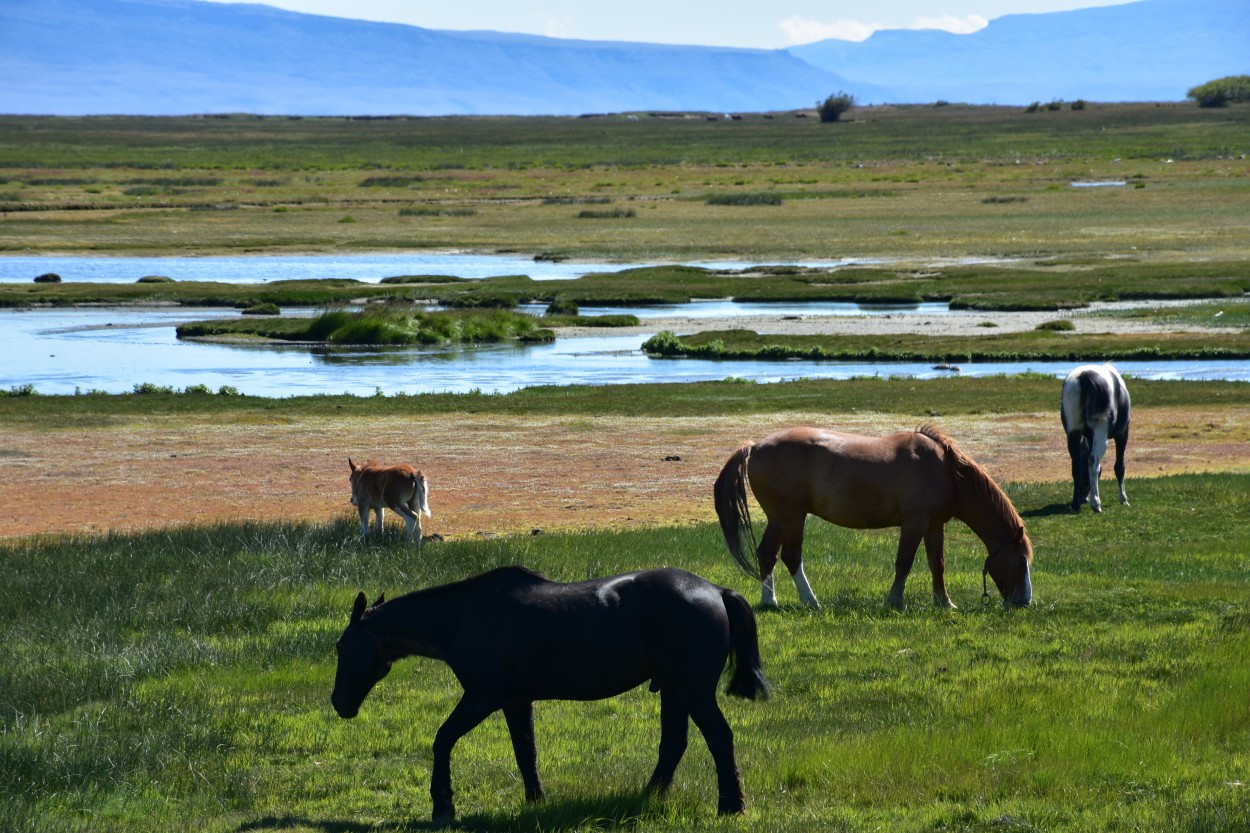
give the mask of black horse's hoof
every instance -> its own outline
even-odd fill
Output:
[[[738,796],[731,798],[721,798],[718,803],[718,815],[732,815],[743,814],[745,811],[745,802],[743,797]]]
[[[435,806],[432,813],[432,821],[439,826],[449,826],[455,823],[455,810],[453,805],[446,805],[444,806]]]

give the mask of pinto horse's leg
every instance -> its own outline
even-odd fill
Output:
[[[913,515],[906,518],[901,526],[895,569],[895,578],[886,599],[886,605],[901,611],[904,607],[904,593],[905,583],[913,565],[918,547],[928,528],[929,520],[927,515]]]
[[[532,701],[507,704],[503,710],[511,738],[515,758],[522,776],[527,801],[537,801],[543,798],[545,794],[537,771],[537,754],[534,733],[534,713]]]
[[[1129,506],[1124,484],[1125,476],[1124,454],[1128,441],[1128,427],[1120,434],[1115,436],[1115,459],[1114,470],[1117,478],[1119,490],[1118,498],[1122,505]]]
[[[950,598],[944,580],[944,525],[937,525],[929,529],[924,538],[924,542],[932,580],[934,604],[941,608],[953,609],[957,607]]]
[[[473,698],[466,692],[436,734],[433,746],[433,759],[430,789],[433,810],[432,815],[435,820],[444,821],[454,820],[455,812],[450,773],[450,753],[456,742],[500,707],[496,704]]]
[[[741,813],[745,810],[745,799],[742,791],[740,775],[735,759],[733,732],[716,702],[715,687],[707,693],[697,697],[691,705],[690,715],[704,737],[715,764],[718,786],[718,813],[723,815]]]
[[[675,693],[669,685],[660,690],[661,704],[661,737],[657,765],[645,790],[658,794],[664,794],[670,787],[675,770],[687,749],[689,724],[689,713],[682,698]]]
[[[778,558],[778,554],[781,544],[781,524],[769,518],[763,534],[758,545],[756,554],[761,578],[761,606],[773,608],[777,607],[775,591],[774,571]]]
[[[1107,439],[1107,427],[1105,423],[1099,423],[1094,426],[1089,438],[1090,443],[1088,465],[1089,491],[1089,498],[1092,510],[1097,513],[1101,511],[1101,503],[1099,489],[1099,484],[1101,473],[1101,463],[1106,451]]]
[[[1079,512],[1081,505],[1087,500],[1089,491],[1088,474],[1088,458],[1089,450],[1083,430],[1074,430],[1067,433],[1068,449],[1070,455],[1073,484],[1073,497],[1071,505],[1072,512]]]
[[[785,526],[782,536],[781,559],[790,572],[801,601],[812,609],[820,609],[820,603],[808,583],[802,564],[802,547],[806,515]]]

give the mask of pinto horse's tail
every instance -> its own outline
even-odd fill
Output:
[[[732,673],[726,690],[728,694],[752,700],[767,700],[770,694],[768,683],[764,676],[758,642],[758,632],[755,616],[749,604],[742,595],[731,589],[725,588],[722,592],[722,600],[728,616],[730,628]]]
[[[714,483],[714,505],[727,546],[735,561],[747,575],[758,580],[762,578],[755,558],[756,542],[747,499],[747,464],[753,445],[749,443],[739,448],[729,459]],[[750,549],[748,553],[746,545],[749,541]]]

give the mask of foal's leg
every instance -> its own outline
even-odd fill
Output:
[[[775,592],[774,571],[778,558],[778,554],[781,544],[781,524],[769,518],[763,534],[758,545],[756,554],[761,578],[761,600],[759,604],[763,607],[776,608],[777,604]]]
[[[395,504],[391,506],[392,510],[401,515],[406,523],[405,543],[412,543],[414,534],[414,528],[418,534],[417,539],[418,547],[422,541],[419,534],[420,530],[420,523],[419,516],[411,511],[408,506],[401,504]]]
[[[1124,486],[1125,472],[1124,454],[1128,441],[1128,427],[1123,432],[1115,437],[1115,459],[1114,470],[1117,478],[1119,489],[1119,500],[1125,507],[1129,505]]]
[[[648,792],[663,794],[669,789],[675,770],[683,756],[688,744],[689,713],[682,698],[674,692],[670,686],[665,686],[660,690],[661,704],[661,735],[657,765],[646,788]]]
[[[1067,433],[1068,449],[1070,455],[1073,485],[1073,497],[1071,506],[1072,512],[1078,512],[1082,504],[1087,500],[1089,491],[1088,476],[1088,448],[1083,431],[1077,430]]]
[[[929,520],[927,515],[911,515],[905,519],[901,527],[895,567],[896,571],[895,578],[886,599],[886,605],[901,611],[904,607],[904,589],[906,580],[914,563],[916,552],[928,528]]]
[[[383,506],[379,505],[374,508],[376,522],[375,523],[375,530],[378,537],[382,537],[383,533],[384,518],[385,510]]]
[[[497,709],[499,705],[473,698],[466,692],[436,734],[433,746],[433,759],[430,791],[432,802],[432,815],[435,820],[450,821],[454,819],[455,813],[450,772],[450,755],[455,743]]]
[[[806,515],[796,521],[792,521],[785,526],[782,536],[781,558],[791,575],[801,601],[812,609],[820,609],[820,604],[809,584],[802,566],[802,547]]]
[[[357,506],[360,521],[361,539],[367,538],[368,534],[370,508],[368,502],[360,502]]]
[[[539,778],[537,767],[537,756],[534,733],[534,711],[532,701],[511,703],[503,708],[504,714],[510,734],[515,758],[522,776],[527,801],[535,801],[542,799],[545,794]]]
[[[932,580],[934,604],[938,607],[956,610],[956,606],[950,598],[944,580],[944,526],[938,525],[929,530],[924,537],[924,542]]]
[[[740,777],[734,754],[733,733],[717,703],[714,684],[707,694],[697,697],[691,705],[690,715],[704,737],[716,767],[718,787],[718,814],[742,813],[746,807]]]

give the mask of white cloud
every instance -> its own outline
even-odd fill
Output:
[[[793,16],[778,23],[784,38],[784,45],[789,46],[804,44],[832,38],[851,41],[863,41],[880,28],[884,28],[881,24],[860,22],[855,20],[843,20],[824,22]]]
[[[572,17],[563,17],[559,18],[545,18],[542,27],[542,31],[545,36],[555,38],[571,38],[574,30],[574,22]]]
[[[958,34],[967,34],[978,31],[988,25],[988,20],[982,16],[973,14],[961,19],[951,15],[944,15],[940,17],[921,17],[915,20],[912,25],[905,28],[913,29],[938,29]]]
[[[915,29],[937,29],[959,34],[968,34],[984,28],[989,22],[984,18],[976,14],[961,18],[950,15],[917,18],[910,25],[893,27],[878,23],[853,20],[840,20],[825,22],[794,16],[781,21],[778,25],[783,35],[785,46],[794,46],[832,38],[849,41],[863,41],[877,31],[892,28]]]

